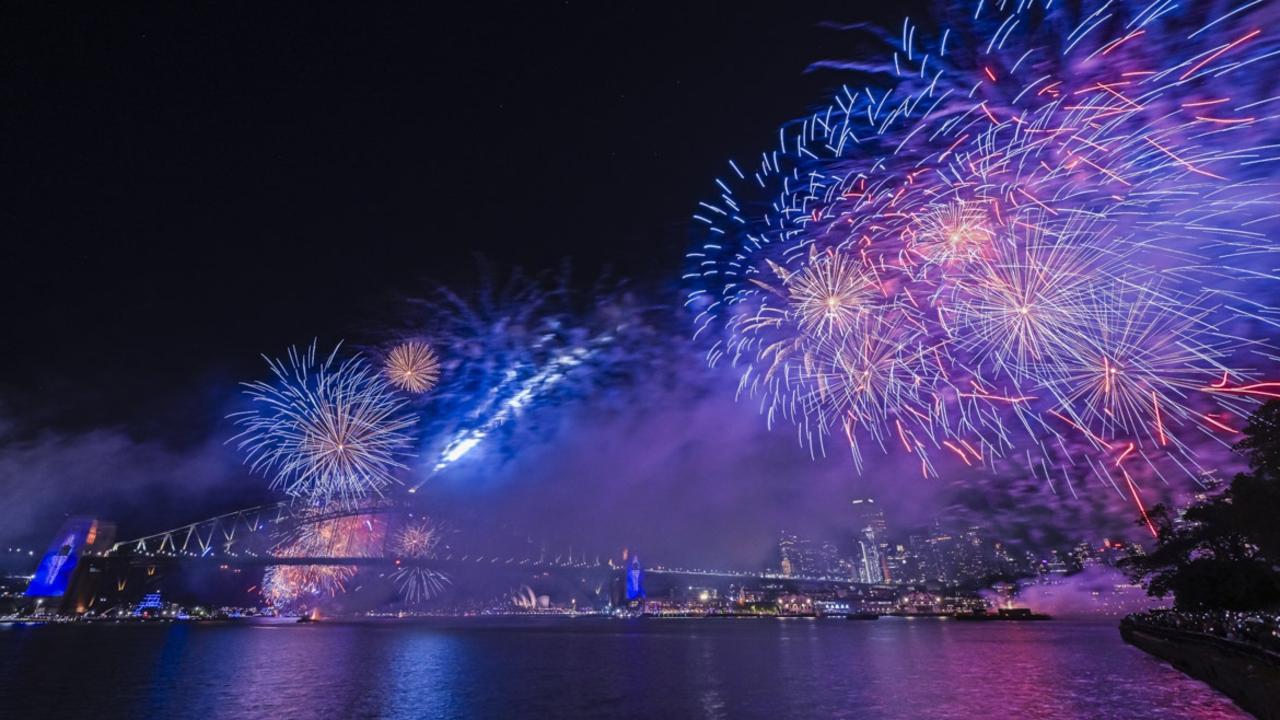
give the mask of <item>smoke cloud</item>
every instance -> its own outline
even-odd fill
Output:
[[[4,542],[43,549],[65,517],[82,513],[118,523],[121,537],[141,535],[184,524],[261,498],[263,484],[248,477],[232,449],[223,445],[221,438],[211,438],[193,445],[172,446],[153,440],[136,438],[123,429],[109,428],[76,433],[43,430],[31,436],[22,435],[11,421],[0,419],[0,492],[6,500],[0,504],[0,523]]]

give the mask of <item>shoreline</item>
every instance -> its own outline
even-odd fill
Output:
[[[884,614],[873,617],[854,617],[842,615],[699,614],[617,615],[606,613],[487,613],[479,614],[365,615],[323,617],[316,619],[301,620],[301,616],[255,616],[192,618],[167,617],[155,618],[0,618],[0,625],[35,626],[39,625],[68,626],[118,625],[137,626],[178,625],[314,625],[411,623],[426,621],[443,621],[472,622],[522,620],[684,621],[693,620],[764,620],[793,621],[804,620],[837,623],[867,624],[877,620],[953,622],[966,625],[975,625],[992,623],[1018,625],[1052,622],[1080,622],[1109,624],[1115,621],[1115,616],[1038,616],[1023,618],[986,617],[978,619],[945,614]]]
[[[1230,698],[1240,708],[1263,720],[1280,720],[1280,656],[1258,647],[1202,633],[1165,627],[1143,622],[1131,616],[1123,619],[1119,626],[1120,635],[1125,642],[1170,665],[1185,674],[1206,684]]]

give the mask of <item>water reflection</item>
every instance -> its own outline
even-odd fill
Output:
[[[1036,718],[1247,717],[1220,695],[1123,643],[1114,625],[1069,623],[969,624],[931,620],[855,622],[832,620],[654,620],[535,619],[377,624],[325,623],[299,626],[181,625],[6,628],[0,631],[0,704],[7,717],[185,718],[375,718],[662,717],[743,718],[761,717],[910,718],[1032,717]]]

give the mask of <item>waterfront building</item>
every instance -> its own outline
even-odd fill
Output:
[[[776,601],[779,613],[785,615],[809,616],[814,614],[814,607],[812,599],[809,596],[801,594],[785,594],[779,596]]]
[[[997,573],[1002,576],[1008,578],[1015,577],[1023,573],[1017,560],[1004,543],[1000,542],[993,543],[993,557]]]
[[[1098,554],[1101,562],[1109,567],[1116,567],[1119,561],[1132,555],[1145,555],[1145,550],[1141,544],[1133,542],[1115,541],[1104,538],[1103,545]]]
[[[1070,554],[1070,564],[1073,571],[1079,570],[1101,563],[1099,556],[1095,551],[1090,542],[1079,542],[1072,550]]]
[[[825,616],[847,616],[853,612],[853,606],[849,600],[840,599],[820,600],[815,599],[812,604],[815,614],[820,617]]]
[[[927,541],[927,580],[944,584],[952,584],[956,579],[958,566],[956,546],[956,539],[949,533],[944,531],[936,524]]]

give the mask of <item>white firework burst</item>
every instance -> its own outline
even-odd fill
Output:
[[[387,381],[358,357],[339,363],[336,358],[337,348],[323,361],[317,362],[315,342],[305,352],[291,347],[285,360],[267,359],[276,381],[243,383],[255,408],[232,415],[243,431],[233,438],[254,470],[269,475],[272,487],[319,505],[333,501],[349,503],[382,493],[396,482],[393,471],[406,468],[401,459],[410,457],[413,441],[409,432],[417,418],[400,412],[406,402],[393,392]]]

